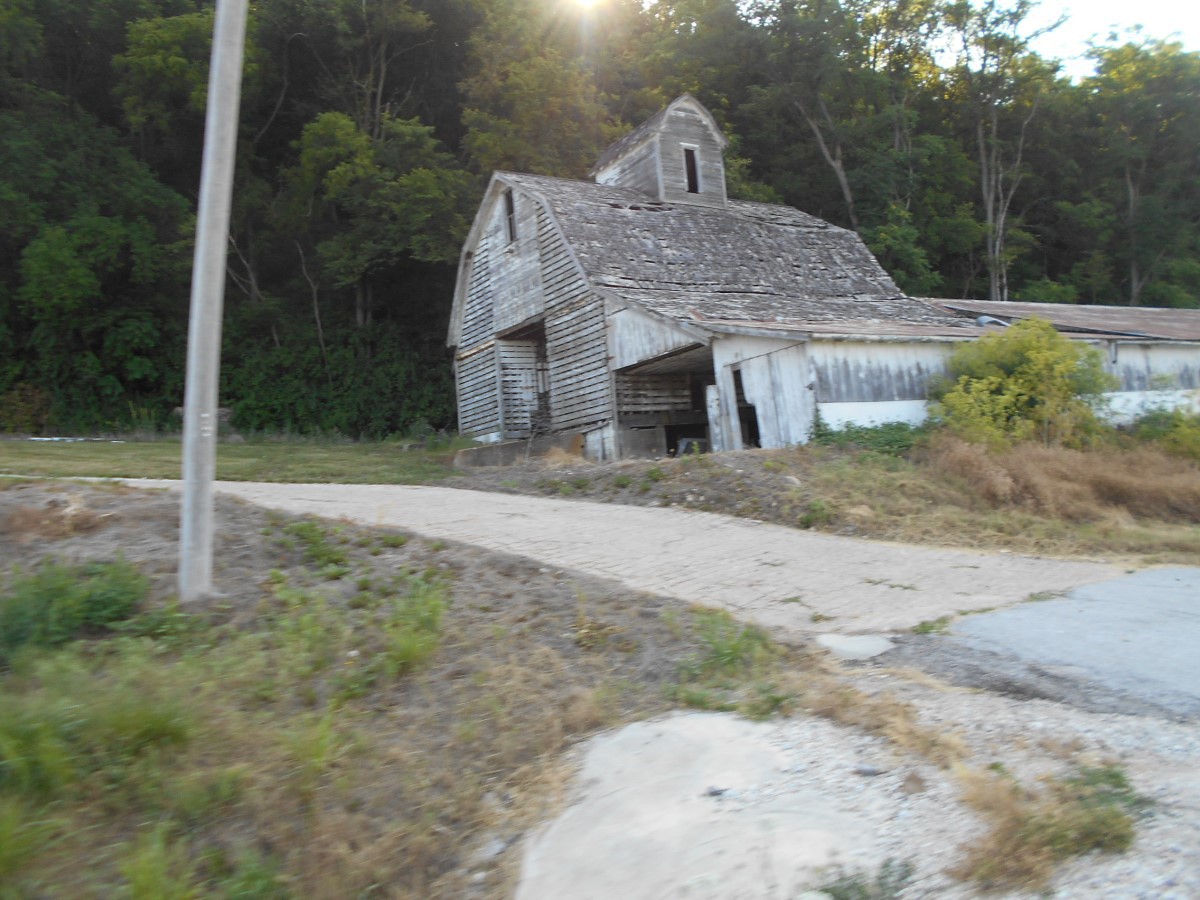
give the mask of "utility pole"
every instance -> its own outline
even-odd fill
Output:
[[[191,296],[184,409],[183,460],[184,491],[181,518],[179,580],[180,601],[192,603],[212,593],[213,533],[213,493],[222,317],[232,187],[235,163],[247,10],[247,0],[217,0],[208,86],[206,119]]]

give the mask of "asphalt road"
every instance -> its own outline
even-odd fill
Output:
[[[1117,579],[1075,588],[1063,598],[1024,603],[1002,610],[958,619],[951,628],[952,640],[969,649],[1014,656],[1056,676],[1097,683],[1119,693],[1182,715],[1200,715],[1200,567],[1180,567],[1148,570]]]

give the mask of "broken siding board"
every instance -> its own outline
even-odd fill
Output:
[[[537,341],[502,341],[497,346],[500,367],[501,395],[503,406],[503,430],[505,438],[523,438],[532,434],[535,418],[537,414],[540,385],[539,371],[540,351]]]
[[[720,394],[720,435],[727,448],[738,449],[743,447],[735,385],[740,380],[746,402],[753,407],[759,434],[760,447],[769,448],[786,447],[806,442],[812,427],[815,401],[808,386],[811,382],[809,345],[784,339],[741,336],[732,337],[714,342],[714,362]]]

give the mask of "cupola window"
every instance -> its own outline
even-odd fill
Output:
[[[697,157],[697,149],[692,147],[684,147],[684,156],[687,185],[687,192],[695,194],[700,192],[700,184],[699,171]]]
[[[504,192],[504,202],[508,242],[512,243],[517,240],[517,224],[513,194],[511,189]]]

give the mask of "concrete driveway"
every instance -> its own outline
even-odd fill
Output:
[[[726,516],[672,508],[649,508],[479,492],[442,487],[218,482],[215,489],[261,505],[291,512],[408,529],[431,538],[455,540],[536,559],[546,565],[614,579],[632,588],[724,609],[781,632],[850,634],[908,629],[924,621],[962,612],[1009,606],[1036,594],[1060,592],[1113,578],[1122,571],[1110,565],[888,544],[807,532]],[[131,480],[130,485],[177,488],[180,482]]]

